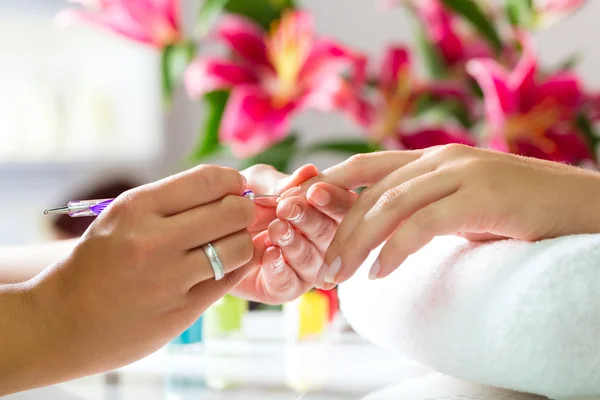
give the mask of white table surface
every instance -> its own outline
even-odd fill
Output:
[[[395,385],[411,385],[432,377],[438,380],[433,383],[423,383],[409,390],[416,398],[440,384],[440,378],[427,369],[398,356],[371,345],[354,335],[339,336],[322,343],[304,343],[288,344],[283,340],[281,316],[273,313],[251,313],[245,321],[244,339],[208,343],[196,352],[174,353],[163,349],[140,361],[119,370],[58,385],[7,396],[8,400],[27,400],[31,399],[60,400],[184,400],[234,399],[323,400],[361,399],[370,393]],[[474,385],[455,390],[473,390]]]

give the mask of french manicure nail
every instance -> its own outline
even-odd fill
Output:
[[[309,200],[320,206],[327,206],[331,201],[331,195],[325,190],[321,188],[317,187],[312,187],[307,195]]]
[[[335,283],[335,280],[337,276],[340,271],[342,265],[342,261],[340,256],[337,256],[328,268],[324,278],[324,282],[329,283]]]
[[[303,209],[299,206],[295,204],[294,204],[290,210],[290,211],[288,215],[285,219],[292,222],[297,222],[301,220],[304,214]]]
[[[369,273],[368,277],[370,280],[374,280],[378,279],[381,268],[380,261],[377,259],[372,266]]]
[[[278,272],[283,269],[285,263],[283,257],[282,253],[280,252],[279,256],[272,264],[272,265],[274,272]]]
[[[300,186],[296,186],[285,191],[281,194],[277,200],[279,202],[284,199],[288,197],[290,197],[300,192],[301,189]]]
[[[283,247],[289,245],[293,241],[294,237],[294,233],[293,229],[290,225],[286,223],[288,231],[279,239],[279,243],[281,247]]]

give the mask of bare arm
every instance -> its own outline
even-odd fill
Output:
[[[0,285],[4,284],[24,282],[32,278],[47,267],[68,255],[76,244],[78,240],[66,240],[43,244],[28,246],[0,247]]]

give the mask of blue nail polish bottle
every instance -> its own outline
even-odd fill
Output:
[[[168,350],[181,351],[194,351],[198,350],[202,342],[203,337],[202,333],[203,329],[203,316],[201,316],[195,323],[178,336],[173,339],[168,345]]]

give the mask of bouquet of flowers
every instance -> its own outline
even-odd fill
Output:
[[[285,171],[291,159],[301,151],[341,151],[349,154],[387,149],[419,149],[442,144],[460,143],[595,168],[598,138],[594,130],[600,115],[600,97],[586,89],[573,69],[576,59],[570,58],[560,65],[550,68],[541,66],[531,36],[532,31],[549,27],[584,5],[584,0],[505,0],[503,5],[481,0],[387,0],[384,7],[402,8],[414,18],[414,42],[393,44],[374,62],[352,46],[318,34],[310,11],[302,8],[293,0],[203,0],[195,32],[186,36],[182,28],[179,0],[76,0],[86,7],[67,10],[60,15],[61,21],[82,21],[102,26],[128,38],[156,48],[162,53],[162,82],[167,105],[177,85],[183,84],[190,98],[205,103],[206,115],[194,155],[196,161],[227,149],[246,164],[267,163]],[[325,140],[301,150],[293,124],[294,118],[307,109],[344,114],[359,126],[364,135],[361,139]],[[420,56],[427,73],[419,74],[415,66],[415,58]],[[217,55],[207,52],[208,44],[217,44],[223,51]],[[377,73],[371,75],[372,65],[376,65]]]

